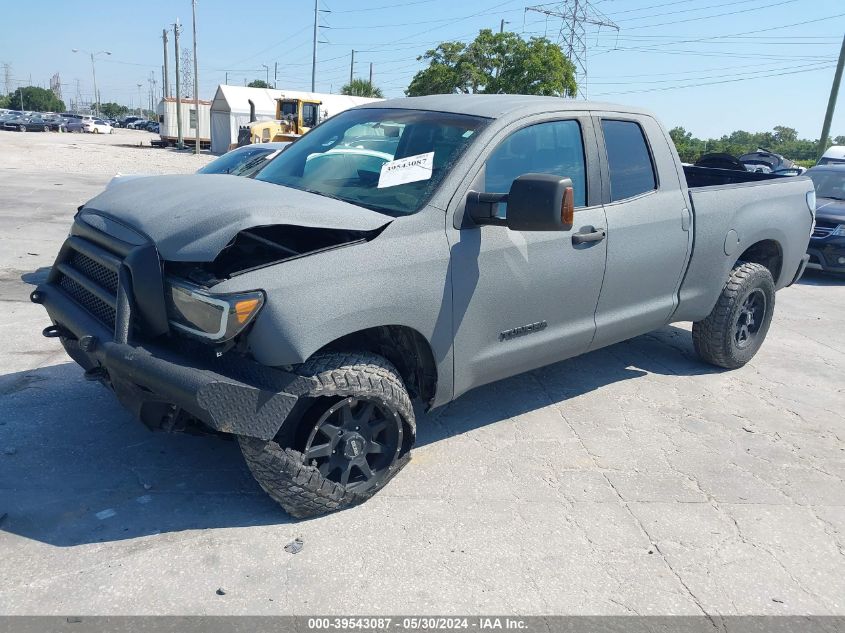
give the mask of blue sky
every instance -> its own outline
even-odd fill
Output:
[[[654,110],[668,126],[681,125],[698,136],[719,136],[737,129],[761,132],[781,123],[796,128],[803,137],[818,138],[845,25],[845,0],[593,0],[593,6],[621,28],[588,28],[588,98],[643,106]],[[103,101],[138,104],[138,83],[146,104],[151,71],[161,87],[162,30],[179,18],[186,28],[180,44],[190,47],[191,0],[147,0],[139,4],[87,0],[84,4],[50,1],[37,25],[22,17],[16,29],[7,7],[4,34],[0,44],[0,63],[10,63],[12,87],[30,82],[47,87],[52,74],[60,73],[66,102],[79,90],[85,100],[93,95],[90,58],[70,49],[109,50],[113,55],[97,58],[97,79]],[[561,21],[526,9],[527,0],[320,0],[321,23],[317,70],[317,91],[337,91],[349,77],[351,49],[356,49],[355,76],[367,76],[372,61],[375,82],[389,96],[402,96],[413,74],[423,66],[415,58],[442,40],[471,40],[481,27],[497,29],[503,18],[508,29],[526,36],[545,35],[557,41]],[[279,88],[310,89],[313,12],[312,0],[250,0],[198,0],[200,97],[209,99],[227,74],[232,85],[266,76],[262,64],[269,66],[271,83],[276,61],[279,65]],[[845,93],[841,95],[831,134],[845,134]],[[5,77],[0,68],[0,88]]]

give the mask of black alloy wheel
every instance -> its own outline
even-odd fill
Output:
[[[310,433],[304,447],[303,454],[305,462],[317,468],[321,475],[344,486],[349,490],[362,493],[380,484],[389,474],[401,451],[403,439],[402,417],[382,402],[372,399],[346,397],[336,402],[320,416]]]
[[[745,299],[740,309],[734,331],[734,337],[738,348],[743,349],[753,344],[760,331],[766,312],[767,302],[765,294],[759,288],[752,291]]]

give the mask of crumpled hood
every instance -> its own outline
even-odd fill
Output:
[[[81,215],[96,214],[112,218],[143,233],[154,241],[162,259],[170,261],[211,261],[242,230],[259,226],[282,225],[362,231],[375,230],[391,222],[394,218],[349,203],[302,191],[251,179],[227,175],[196,174],[186,175],[151,176],[128,181],[107,189],[84,205]]]

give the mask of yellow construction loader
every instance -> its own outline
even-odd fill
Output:
[[[320,122],[320,111],[321,101],[305,99],[287,98],[283,97],[277,99],[276,120],[272,121],[261,121],[250,124],[249,129],[249,142],[252,143],[292,141],[306,133]]]

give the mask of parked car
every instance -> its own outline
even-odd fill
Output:
[[[198,174],[226,174],[247,177],[255,175],[271,160],[290,144],[289,142],[269,142],[248,145],[234,149],[224,154],[197,171]]]
[[[806,175],[810,177],[814,183],[817,198],[816,209],[816,221],[808,248],[809,261],[806,267],[832,273],[845,274],[845,163],[830,162],[807,170]]]
[[[247,145],[230,151],[224,154],[197,171],[198,174],[225,174],[243,177],[252,177],[257,173],[273,158],[290,143],[286,142],[273,142]],[[149,174],[117,174],[107,183],[107,188],[136,179],[149,177]]]
[[[143,120],[143,117],[132,115],[123,118],[118,121],[119,127],[125,127],[123,128],[129,127],[129,124],[134,122],[138,120]]]
[[[54,121],[37,117],[18,117],[5,121],[3,125],[5,129],[17,130],[22,132],[49,131],[56,125]]]
[[[130,129],[143,129],[149,121],[146,119],[139,118],[127,123],[126,127]]]
[[[816,165],[841,164],[845,164],[845,145],[833,145],[824,152]]]
[[[89,122],[82,121],[86,131],[96,134],[114,134],[114,128],[102,119],[96,119]]]
[[[81,118],[75,119],[70,119],[66,124],[66,132],[79,133],[86,132],[86,123]]]
[[[30,296],[50,314],[45,336],[58,337],[70,356],[151,428],[171,431],[192,428],[237,436],[248,466],[265,491],[297,518],[361,503],[385,485],[408,462],[415,439],[414,397],[425,409],[443,405],[472,388],[652,331],[674,321],[692,321],[693,346],[704,361],[729,370],[745,365],[761,348],[773,316],[775,292],[793,283],[803,272],[815,205],[811,180],[681,166],[665,130],[648,111],[558,98],[514,95],[440,95],[387,101],[338,113],[293,143],[251,179],[202,174],[148,177],[108,189],[81,207],[49,276]],[[374,169],[373,155],[332,151],[353,143],[363,127],[371,137],[394,129],[399,140],[390,160]]]
[[[791,168],[795,166],[794,162],[776,153],[763,149],[758,149],[757,151],[745,154],[739,157],[739,161],[743,163],[748,171],[763,173],[773,173],[779,170]]]

